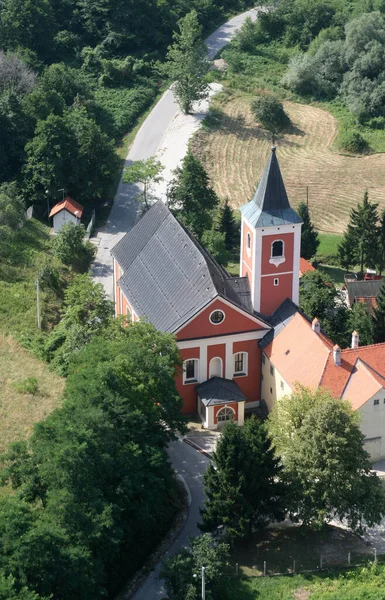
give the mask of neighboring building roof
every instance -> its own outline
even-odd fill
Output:
[[[276,155],[276,148],[273,146],[271,154],[253,199],[248,203],[244,205],[240,209],[243,215],[252,226],[257,227],[279,226],[287,224],[297,224],[302,223],[301,218],[290,206]]]
[[[278,330],[273,341],[263,349],[265,353],[287,384],[292,387],[298,382],[305,386],[316,387],[320,385],[324,370],[333,346],[332,342],[322,333],[318,334],[314,332],[310,323],[300,312],[296,312],[293,317],[288,317],[284,325],[278,326]]]
[[[361,281],[348,281],[345,285],[347,290],[348,296],[348,300],[350,307],[356,301],[361,300],[366,298],[375,299],[379,292],[382,285],[382,280],[365,280]]]
[[[265,349],[272,341],[288,323],[297,313],[299,310],[297,306],[289,299],[286,299],[267,320],[272,328],[264,337],[259,343],[260,348]]]
[[[365,304],[368,310],[372,311],[371,310],[377,307],[377,301],[376,297],[369,297],[365,298],[357,297],[354,299],[354,303],[361,302]]]
[[[357,359],[342,395],[342,399],[347,400],[351,403],[353,409],[358,409],[369,399],[375,395],[384,387],[385,383],[384,379],[360,359]]]
[[[302,277],[305,273],[316,270],[310,262],[305,259],[301,257],[300,258],[300,277]]]
[[[262,320],[252,309],[249,284],[247,278],[232,278],[176,219],[162,202],[158,201],[123,238],[111,251],[123,272],[118,284],[139,317],[145,317],[161,331],[170,332],[175,331],[217,296],[222,297],[252,316]]]
[[[356,349],[346,349],[341,351],[341,365],[335,365],[332,354],[329,356],[324,373],[322,378],[321,385],[329,389],[335,397],[342,397],[349,400],[349,388],[347,385],[352,374],[357,368],[357,361],[360,360],[370,371],[371,375],[378,379],[376,380],[385,386],[385,343],[359,347]],[[370,397],[370,386],[363,385],[361,388],[361,401],[356,407],[362,406]]]
[[[84,208],[84,207],[68,196],[64,200],[58,203],[52,208],[48,217],[52,217],[56,214],[63,210],[66,210],[75,216],[81,218]]]
[[[212,377],[212,378],[197,386],[196,385],[196,390],[199,397],[206,406],[218,405],[230,403],[246,401],[246,398],[235,381],[226,379],[219,377]]]

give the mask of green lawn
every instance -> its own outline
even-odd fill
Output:
[[[339,267],[331,266],[320,264],[318,267],[318,269],[327,275],[330,280],[338,287],[343,286],[345,282],[344,277],[346,270]]]
[[[319,233],[319,237],[320,243],[319,248],[318,246],[317,256],[336,256],[339,243],[342,241],[342,235],[335,234]]]

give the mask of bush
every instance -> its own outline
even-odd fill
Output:
[[[83,225],[76,225],[70,222],[65,224],[52,242],[54,255],[65,264],[73,267],[79,270],[86,270],[92,258],[93,250],[89,245],[84,243],[85,235],[85,229]]]
[[[368,150],[368,144],[364,137],[357,131],[345,130],[338,136],[337,144],[339,148],[355,154],[359,154],[364,152]]]
[[[287,114],[285,113],[282,102],[272,95],[264,95],[256,98],[252,103],[251,108],[257,120],[267,129],[273,132],[279,132],[289,124],[290,120]]]
[[[35,395],[39,392],[39,384],[38,380],[34,377],[28,377],[21,381],[13,383],[13,388],[19,393]]]
[[[143,87],[135,89],[115,88],[111,89],[101,88],[95,93],[97,121],[103,129],[116,138],[121,137],[132,129],[136,121],[151,104],[154,100],[156,95],[156,89],[153,87]]]

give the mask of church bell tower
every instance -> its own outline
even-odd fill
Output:
[[[252,302],[254,310],[265,315],[271,315],[287,297],[298,305],[299,297],[299,282],[301,231],[302,222],[300,217],[290,206],[277,158],[274,146],[254,197],[251,201],[241,207],[242,218],[241,237],[240,277],[248,277],[250,285]]]

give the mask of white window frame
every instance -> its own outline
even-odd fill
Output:
[[[238,377],[247,376],[248,374],[248,352],[244,351],[240,351],[233,354],[233,377]],[[236,371],[235,369],[236,357],[239,353],[243,355],[243,367],[242,371]]]
[[[271,243],[270,254],[270,258],[269,262],[277,267],[281,264],[285,262],[285,244],[284,240],[280,239],[276,239]],[[281,242],[282,244],[282,255],[278,256],[273,256],[273,247],[277,242]]]
[[[210,313],[209,320],[212,325],[217,326],[223,324],[226,318],[226,316],[225,312],[221,309],[215,309]],[[217,312],[221,312],[223,315],[223,319],[218,323],[213,322],[211,319],[213,314]]]
[[[232,421],[236,420],[235,419],[235,410],[231,407],[226,405],[219,410],[216,415],[216,422],[219,423],[224,423]],[[231,419],[225,419],[223,420],[219,418],[221,412],[226,410],[228,410],[232,411],[233,414],[233,418]]]
[[[274,278],[274,286],[279,286],[279,278]]]
[[[217,376],[219,375],[211,375],[211,365],[213,361],[218,360],[220,361],[221,371],[221,375],[220,373],[219,377],[223,377],[223,361],[221,357],[216,356],[216,357],[211,358],[209,365],[209,379],[212,377]]]
[[[190,358],[183,361],[183,384],[185,385],[194,384],[198,383],[199,369],[199,359],[195,358]],[[194,361],[195,363],[194,374],[195,372],[195,376],[196,377],[187,379],[186,374],[186,368],[187,364],[186,363],[190,361]]]

